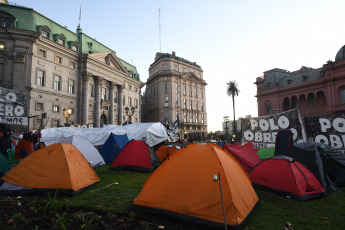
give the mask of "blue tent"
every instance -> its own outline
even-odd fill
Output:
[[[104,160],[106,164],[111,164],[120,151],[129,141],[128,137],[126,134],[122,135],[119,135],[112,133],[111,132],[108,138],[103,145],[99,150],[100,153]]]
[[[217,143],[216,144],[221,147],[224,148],[224,147],[221,141],[217,141]]]

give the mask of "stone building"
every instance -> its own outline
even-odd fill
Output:
[[[0,87],[6,88],[26,93],[29,119],[29,129],[56,127],[63,125],[67,120],[63,115],[63,109],[69,110],[73,113],[68,118],[68,124],[82,125],[91,124],[96,128],[102,124],[122,124],[127,118],[125,107],[134,107],[133,122],[140,122],[140,101],[141,89],[144,85],[140,80],[136,67],[119,58],[114,51],[95,39],[82,32],[81,26],[74,32],[30,8],[7,4],[0,2]],[[41,113],[46,113],[46,118],[42,118]]]
[[[142,120],[148,122],[161,122],[165,125],[165,121],[174,122],[177,118],[179,114],[180,127],[179,125],[179,137],[182,139],[204,140],[207,135],[206,91],[206,82],[203,78],[203,71],[200,66],[195,63],[179,57],[173,51],[172,54],[166,53],[157,53],[154,62],[150,65],[149,72],[149,77],[146,83],[146,89],[142,101]]]
[[[337,53],[335,57],[335,61],[329,61],[321,67],[315,69],[303,66],[299,70],[291,72],[281,69],[274,69],[264,72],[264,76],[256,79],[257,90],[258,114],[260,116],[281,112],[296,108],[299,108],[302,119],[306,116],[325,115],[345,112],[345,45]]]

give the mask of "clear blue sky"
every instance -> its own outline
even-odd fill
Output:
[[[221,130],[224,115],[233,118],[232,101],[226,94],[226,83],[232,80],[237,81],[240,93],[235,102],[236,108],[236,118],[248,115],[257,116],[256,86],[254,83],[257,77],[262,76],[264,71],[277,68],[293,71],[305,66],[319,68],[329,60],[333,61],[337,52],[345,43],[345,32],[344,28],[345,16],[345,0],[288,0],[245,0],[241,1],[229,0],[112,0],[95,1],[85,0],[62,0],[58,1],[46,0],[9,0],[14,3],[31,8],[75,32],[79,21],[79,13],[81,5],[81,25],[83,32],[94,38],[115,51],[119,57],[136,66],[143,82],[147,81],[149,65],[153,63],[156,52],[176,52],[176,55],[196,63],[202,67],[207,84],[206,91],[206,106],[208,117],[208,131]],[[159,9],[160,7],[161,47],[159,37]]]

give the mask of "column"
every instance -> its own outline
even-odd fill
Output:
[[[121,85],[117,85],[118,93],[118,125],[121,125],[123,122],[123,118],[122,120],[123,116],[122,114],[123,110],[123,88],[125,88]]]
[[[88,123],[88,92],[89,80],[90,80],[92,75],[90,73],[84,72],[82,74],[82,96],[81,121],[81,125],[89,124]]]
[[[100,90],[101,86],[102,78],[98,76],[94,76],[95,82],[95,97],[94,114],[94,127],[100,127]]]
[[[109,81],[109,100],[110,100],[109,115],[108,124],[114,124],[114,87],[116,84],[116,83],[111,81],[110,83]]]
[[[14,61],[13,66],[13,72],[12,85],[12,89],[22,92],[25,92],[25,87],[27,84],[27,82],[31,82],[31,80],[27,78],[24,77],[25,80],[23,80],[23,76],[26,76],[25,71],[25,62],[27,54],[27,52],[25,51],[14,51],[13,54]],[[6,82],[10,87],[10,83],[6,77]]]

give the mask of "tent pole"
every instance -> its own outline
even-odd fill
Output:
[[[223,211],[224,221],[225,226],[225,230],[227,230],[227,229],[226,217],[224,204],[222,191],[221,181],[220,174],[218,171],[219,182],[221,197]]]

